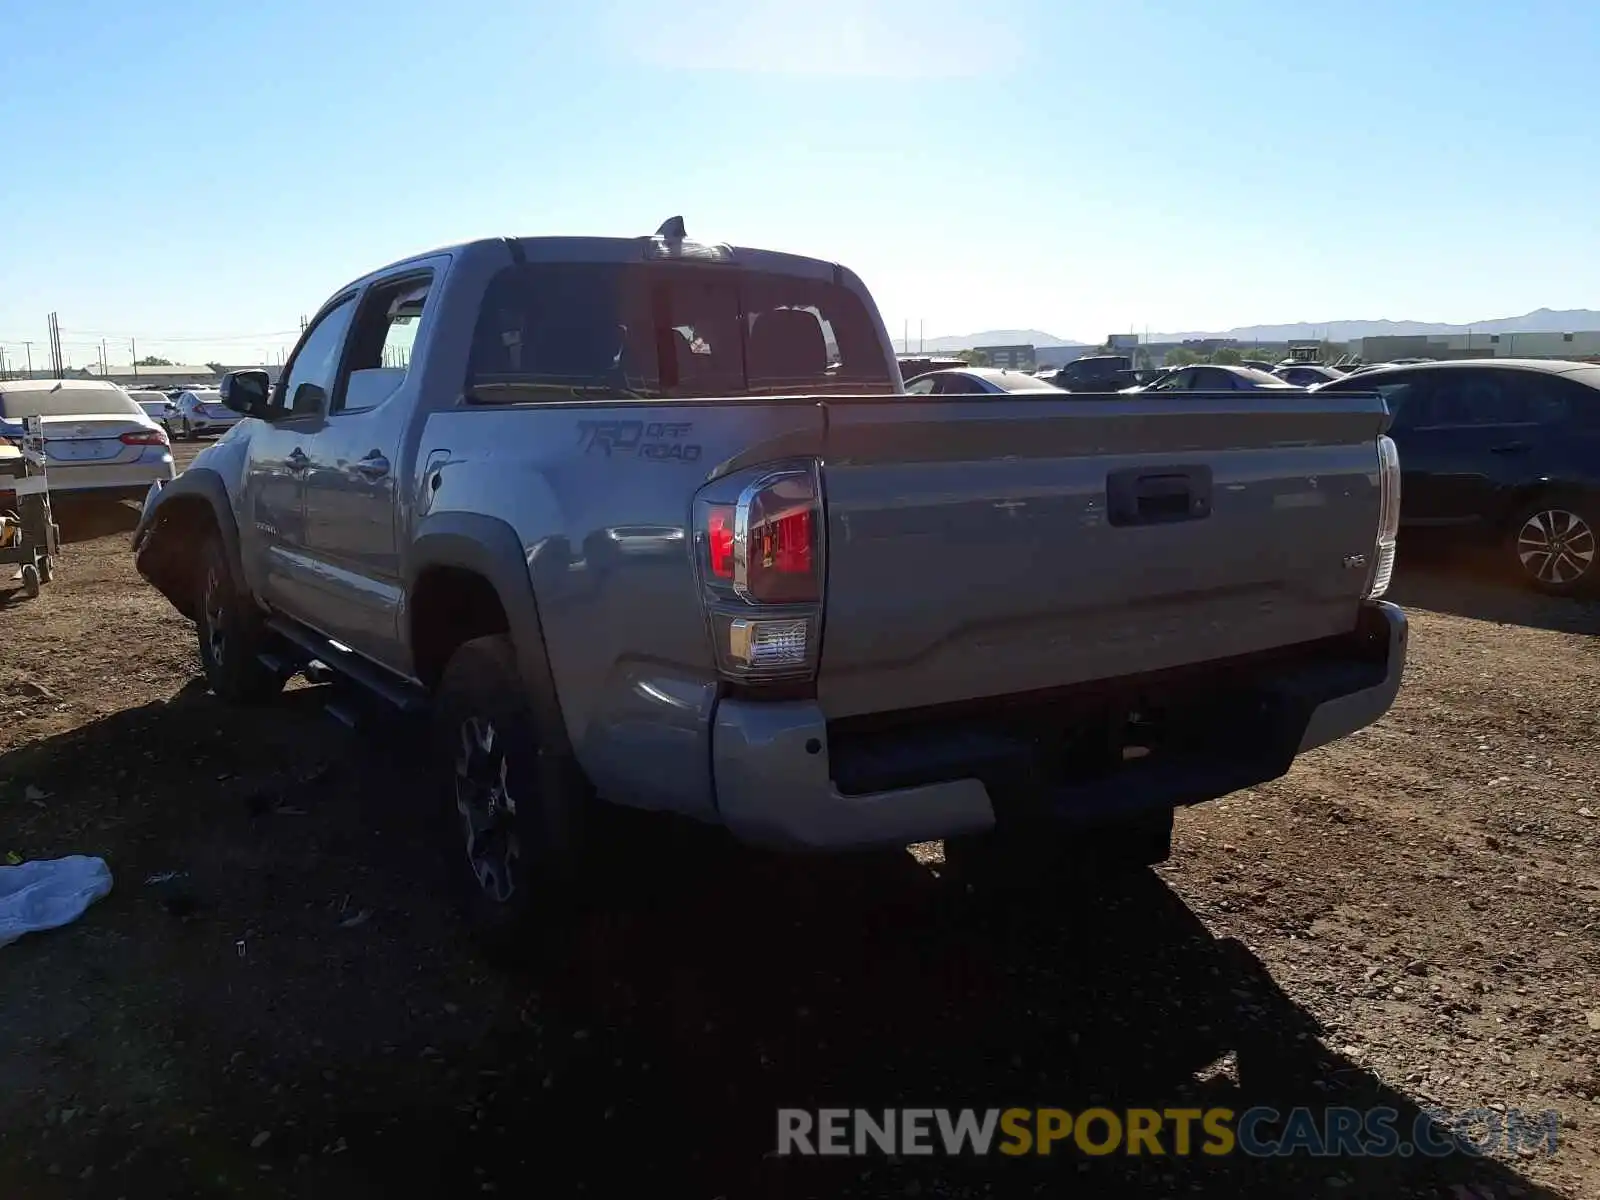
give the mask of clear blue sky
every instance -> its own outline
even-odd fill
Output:
[[[175,359],[249,361],[287,349],[299,320],[347,278],[419,249],[480,235],[549,232],[639,234],[681,211],[693,236],[800,251],[850,263],[873,288],[892,330],[924,320],[929,335],[1023,326],[1092,341],[1113,330],[1214,330],[1242,323],[1380,317],[1466,321],[1548,307],[1600,307],[1600,4],[1431,0],[1333,4],[1247,0],[805,0],[595,0],[573,5],[485,0],[276,0],[262,4],[8,0],[0,44],[0,219],[0,342],[14,359],[26,337],[43,353],[46,312],[57,311],[74,362],[90,362],[100,335]]]

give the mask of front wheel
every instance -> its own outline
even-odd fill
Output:
[[[49,554],[39,557],[37,564],[40,582],[44,584],[50,583],[53,578],[53,558]]]
[[[42,578],[38,567],[31,563],[23,566],[20,573],[22,589],[27,598],[37,598],[40,594]]]
[[[1535,589],[1556,595],[1573,595],[1593,590],[1597,575],[1595,564],[1597,546],[1596,531],[1600,526],[1600,518],[1588,501],[1552,496],[1543,498],[1522,509],[1512,523],[1510,540],[1514,563],[1524,581]]]
[[[262,662],[259,656],[267,646],[268,634],[253,603],[235,588],[225,547],[214,535],[203,548],[197,580],[200,589],[195,611],[201,667],[212,692],[223,700],[239,703],[255,703],[279,694],[288,680]]]

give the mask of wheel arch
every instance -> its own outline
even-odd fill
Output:
[[[450,653],[459,644],[486,633],[503,632],[509,637],[516,652],[517,663],[542,731],[553,743],[547,748],[570,760],[573,752],[545,642],[543,628],[521,538],[507,522],[484,514],[450,512],[427,516],[410,546],[406,565],[402,636],[411,651],[414,672],[431,691]],[[484,604],[491,594],[503,619],[503,628],[486,628]],[[447,637],[438,638],[428,624],[441,620],[458,622]],[[449,604],[439,601],[441,583],[459,588]]]
[[[223,481],[213,470],[191,468],[163,487],[153,507],[144,515],[134,535],[137,568],[186,618],[195,619],[196,575],[202,538],[213,531],[220,537],[235,588],[242,596],[250,594],[243,570],[238,529]]]

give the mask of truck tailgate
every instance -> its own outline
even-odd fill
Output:
[[[1356,623],[1379,524],[1378,438],[1389,418],[1379,397],[1320,395],[1189,395],[1177,399],[1137,395],[1104,400],[975,398],[828,401],[824,485],[828,536],[825,622],[818,685],[819,700],[830,719],[1108,679],[1264,650],[1350,631]]]

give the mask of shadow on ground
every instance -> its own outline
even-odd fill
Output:
[[[62,542],[69,545],[119,533],[132,533],[139,519],[139,509],[130,503],[79,496],[52,498],[52,513],[59,528]]]
[[[1122,1157],[780,1159],[773,1156],[777,1107],[1228,1106],[1392,1106],[1408,1131],[1413,1103],[1320,1043],[1318,1027],[1239,942],[1215,939],[1158,877],[1143,872],[1114,885],[1063,885],[1006,905],[899,854],[823,862],[728,854],[662,831],[659,854],[577,933],[572,959],[549,979],[489,968],[470,953],[440,894],[444,821],[422,801],[410,731],[379,727],[358,740],[321,714],[322,694],[306,688],[257,713],[226,711],[196,688],[0,758],[0,803],[24,816],[6,835],[25,856],[103,852],[117,871],[117,890],[76,925],[8,946],[0,1009],[0,1191],[27,1197],[267,1195],[392,1197],[423,1179],[430,1196],[661,1192],[706,1197],[1082,1195],[1105,1196],[1552,1196],[1490,1160]],[[24,782],[49,794],[32,805],[17,798]]]
[[[1600,600],[1550,596],[1535,591],[1515,580],[1488,554],[1468,552],[1443,544],[1414,540],[1401,546],[1399,562],[1388,599],[1405,607],[1452,614],[1475,619],[1571,633],[1600,634]]]

